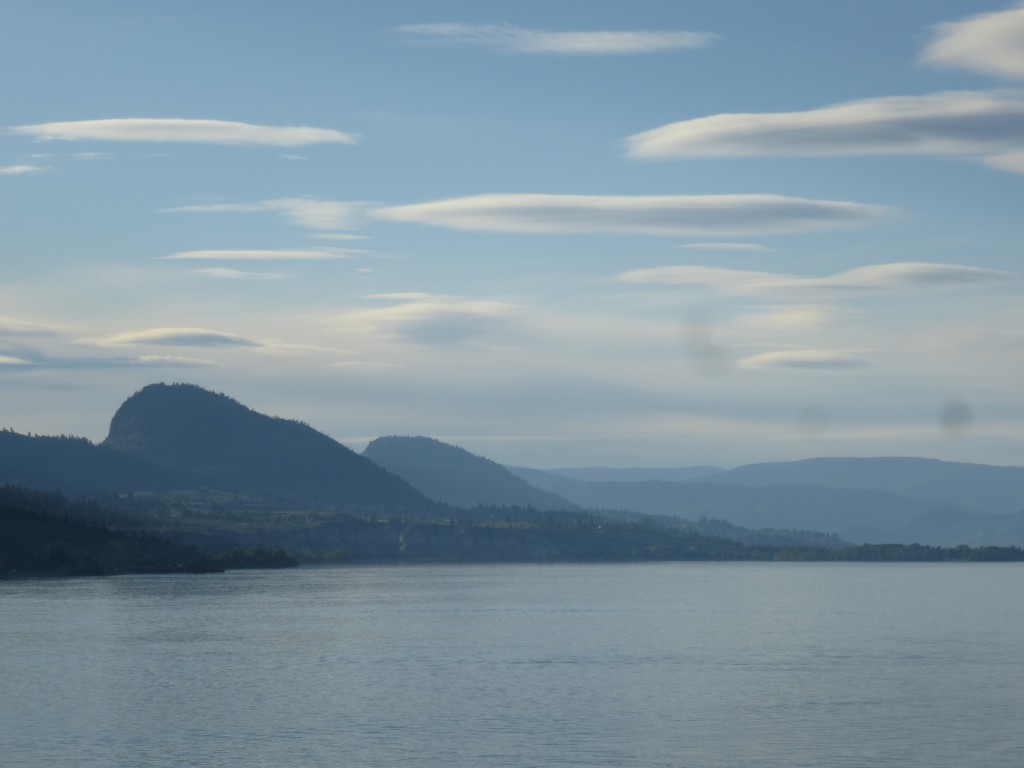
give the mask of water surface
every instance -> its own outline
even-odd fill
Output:
[[[513,565],[316,568],[197,576],[153,576],[0,582],[0,684],[4,702],[0,746],[4,763],[25,768],[177,768],[181,766],[447,768],[590,766],[781,766],[1018,767],[1024,750],[1024,566],[1017,564],[690,564],[517,566]]]

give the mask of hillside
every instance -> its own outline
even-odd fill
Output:
[[[429,498],[461,508],[470,508],[481,505],[530,507],[541,511],[578,509],[575,504],[553,493],[536,488],[495,462],[472,454],[461,448],[428,437],[402,437],[392,436],[374,439],[363,452],[364,456],[397,475]]]
[[[58,490],[71,493],[105,493],[144,490],[165,491],[188,486],[191,481],[187,473],[156,466],[139,458],[118,453],[105,447],[95,445],[83,438],[47,436],[29,436],[3,430],[0,434],[0,483],[42,490]]]
[[[576,480],[600,482],[616,481],[631,482],[653,481],[678,482],[689,482],[706,479],[725,470],[707,465],[696,466],[660,468],[632,467],[619,468],[599,467],[559,468],[543,470],[547,473]]]
[[[694,520],[704,517],[719,519],[745,528],[756,529],[766,528],[816,531],[838,535],[845,540],[856,543],[890,541],[890,533],[926,513],[930,504],[883,492],[828,488],[820,486],[770,486],[755,488],[711,482],[674,483],[654,480],[633,482],[619,481],[580,481],[538,470],[516,468],[516,473],[540,487],[557,492],[584,508],[610,510],[621,509],[656,515],[669,515]]]
[[[761,487],[773,485],[815,485],[858,490],[883,491],[934,504],[953,505],[988,513],[1006,514],[1024,511],[1024,468],[950,462],[921,458],[882,457],[878,458],[814,458],[791,462],[751,464],[722,472],[706,478],[707,482]]]
[[[157,573],[210,572],[223,570],[219,564],[191,548],[143,535],[122,533],[84,522],[95,513],[86,504],[71,501],[59,494],[26,490],[0,485],[0,577],[16,575],[104,575],[124,573]]]
[[[787,463],[750,465],[709,475],[695,482],[683,483],[604,481],[580,481],[552,471],[515,467],[511,470],[532,484],[558,493],[586,508],[624,509],[651,514],[670,514],[690,519],[705,516],[748,528],[795,528],[835,533],[850,542],[889,542],[943,546],[1024,546],[1024,513],[1011,514],[1019,497],[1015,486],[1021,468],[952,463],[923,459],[872,459],[813,459]],[[973,495],[950,485],[950,478],[960,476],[975,490]],[[981,505],[969,503],[977,499],[1005,512],[977,512]]]
[[[224,395],[214,393],[193,385],[152,384],[129,397],[116,412],[102,447],[169,469],[188,473],[202,484],[224,491],[272,495],[291,503],[351,506],[368,509],[385,509],[415,514],[432,512],[433,505],[410,485],[368,460],[305,424],[261,414]]]

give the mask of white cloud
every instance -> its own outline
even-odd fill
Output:
[[[921,62],[935,66],[965,69],[981,73],[1020,79],[1024,79],[1024,7],[1017,7],[1003,11],[981,14],[960,21],[945,23],[937,26],[934,38],[921,54]]]
[[[207,367],[216,366],[218,363],[198,358],[175,356],[153,355],[145,355],[139,357],[139,363],[149,366],[160,367]]]
[[[240,145],[262,145],[290,147],[322,143],[355,143],[353,135],[334,130],[309,127],[279,126],[267,126],[216,120],[182,119],[119,118],[112,119],[57,122],[13,127],[13,132],[43,141],[57,140],[70,141],[89,140],[112,141],[196,143]]]
[[[709,288],[726,293],[750,294],[823,293],[838,295],[872,291],[906,290],[919,288],[1012,283],[1021,280],[1016,274],[995,270],[965,266],[906,262],[867,266],[825,277],[813,278],[774,273],[695,266],[670,266],[635,270],[617,275],[619,282],[638,284],[666,284]]]
[[[13,366],[28,365],[29,361],[12,356],[0,355],[0,366]]]
[[[378,294],[369,298],[399,302],[391,306],[352,311],[331,319],[332,323],[351,332],[366,333],[414,343],[436,345],[458,344],[477,340],[507,331],[515,321],[513,305],[497,301],[459,298],[416,293],[400,294]]]
[[[166,209],[167,212],[182,213],[209,213],[232,212],[248,213],[257,212],[275,212],[280,214],[292,225],[314,230],[340,230],[351,229],[356,226],[358,215],[364,204],[356,202],[328,201],[304,198],[285,198],[238,204],[234,203],[184,206]]]
[[[591,233],[606,232],[663,235],[771,234],[799,232],[869,224],[882,218],[890,209],[879,206],[837,201],[814,200],[771,195],[600,196],[538,194],[489,194],[378,209],[372,215],[391,221],[412,222],[462,230],[544,233]]]
[[[236,250],[204,250],[179,252],[158,259],[163,260],[236,261],[308,261],[331,260],[350,258],[349,254],[333,250],[297,250],[275,249],[238,249]]]
[[[20,164],[0,168],[0,175],[25,175],[45,172],[47,169],[40,166],[28,164]]]
[[[229,279],[242,280],[246,279],[257,280],[279,280],[284,279],[288,276],[282,273],[254,272],[223,268],[211,268],[207,269],[193,270],[193,274],[197,274],[222,279]]]
[[[54,327],[21,320],[14,318],[0,316],[0,335],[52,335],[58,333],[58,329]]]
[[[1008,153],[991,156],[983,159],[984,164],[992,168],[1019,174],[1024,174],[1024,151]]]
[[[260,343],[239,335],[200,328],[184,327],[164,327],[117,334],[102,339],[99,343],[103,345],[132,345],[145,344],[190,347],[216,347],[229,346],[260,347]]]
[[[438,38],[453,42],[491,47],[508,52],[534,54],[589,55],[618,55],[651,53],[682,49],[702,48],[711,45],[719,39],[716,34],[676,30],[654,31],[571,31],[557,32],[528,29],[507,25],[479,25],[458,23],[403,25],[396,30],[402,33]]]
[[[628,138],[628,155],[639,158],[717,157],[770,155],[789,156],[869,155],[947,155],[985,158],[1024,151],[1024,96],[1016,92],[950,92],[921,96],[877,98],[843,103],[801,112],[750,114],[722,114],[672,123]]]
[[[749,369],[787,369],[833,371],[848,371],[866,367],[868,362],[859,357],[845,352],[830,350],[789,350],[763,353],[745,358],[737,363],[738,367]]]

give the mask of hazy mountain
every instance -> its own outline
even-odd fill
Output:
[[[962,544],[974,547],[981,546],[1024,546],[1024,511],[1013,514],[974,513],[960,508],[935,508],[890,533],[894,542],[914,542],[935,546],[954,546]]]
[[[720,468],[706,465],[671,468],[645,468],[641,467],[625,468],[592,467],[570,468],[559,468],[544,470],[548,473],[577,480],[598,482],[613,481],[621,481],[634,482],[656,480],[671,482],[689,482],[705,478],[724,471]],[[509,468],[514,472],[518,468]]]
[[[428,511],[434,506],[407,483],[339,443],[304,424],[257,413],[225,395],[214,393],[193,385],[152,384],[131,396],[115,413],[103,446],[119,453],[192,475],[211,488],[227,491],[271,494],[293,502],[383,508],[395,511]]]
[[[725,471],[694,483],[624,482],[585,482],[539,470],[515,467],[514,472],[536,486],[555,491],[585,508],[618,509],[697,520],[702,516],[750,529],[792,529],[833,533],[852,543],[918,543],[936,546],[1024,546],[1024,513],[1010,514],[981,513],[961,505],[915,498],[885,491],[817,485],[748,485],[719,483],[719,479],[739,470]],[[853,460],[854,467],[888,468],[889,472],[859,478],[861,483],[898,486],[900,468],[921,463],[925,469],[947,469],[949,463],[928,460],[882,459],[874,460]],[[768,469],[797,467],[803,472],[819,463],[844,462],[849,460],[809,460],[779,465],[752,465],[741,469],[760,479],[772,479]],[[985,477],[984,469],[1016,469],[967,465],[957,465]],[[782,472],[778,476],[810,480],[818,475]],[[820,480],[832,480],[836,477],[825,472]],[[847,482],[852,486],[857,480],[848,477]],[[999,471],[995,475],[1014,475]]]
[[[792,529],[833,533],[850,542],[891,541],[885,534],[907,523],[929,510],[929,504],[882,492],[824,488],[820,486],[773,486],[756,488],[707,482],[677,483],[658,481],[630,482],[585,482],[548,474],[541,471],[517,468],[517,473],[540,487],[555,489],[567,498],[585,508],[611,510],[621,509],[657,515],[670,515],[692,520],[704,517],[720,519],[745,528]]]
[[[429,498],[463,508],[486,505],[531,507],[538,510],[570,510],[578,508],[569,501],[553,493],[536,488],[495,462],[473,454],[461,448],[428,437],[406,437],[390,436],[374,439],[364,451],[362,455],[402,478]]]
[[[133,456],[123,455],[104,447],[95,445],[84,438],[41,436],[28,436],[4,430],[0,435],[0,483],[42,490],[58,490],[71,493],[101,493],[146,490],[163,491],[190,486],[192,479],[185,473],[157,466]]]
[[[884,491],[931,503],[960,506],[980,511],[1002,514],[1024,511],[1024,468],[948,462],[917,458],[815,458],[791,462],[751,464],[722,472],[707,478],[707,482],[763,487],[773,485],[814,485],[861,490]]]

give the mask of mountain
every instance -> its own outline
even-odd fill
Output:
[[[136,457],[121,454],[108,448],[94,445],[85,438],[49,436],[29,436],[3,430],[0,434],[0,484],[16,485],[39,490],[57,490],[78,494],[124,492],[144,490],[165,491],[189,486],[191,480],[186,473],[154,465]]]
[[[483,505],[531,507],[541,511],[556,510],[561,511],[578,509],[574,504],[555,494],[534,487],[495,462],[473,454],[459,447],[447,444],[432,438],[391,436],[376,438],[366,448],[362,455],[399,476],[430,499],[462,508],[470,508]]]
[[[433,504],[401,479],[305,424],[261,414],[224,395],[186,384],[151,384],[128,398],[115,413],[102,448],[163,468],[186,473],[199,484],[222,491],[273,495],[289,503],[338,505],[416,513],[432,512]]]
[[[678,483],[659,481],[626,482],[622,481],[593,482],[575,480],[538,470],[516,468],[517,474],[539,487],[559,493],[582,507],[603,510],[627,510],[655,515],[670,515],[696,521],[702,517],[718,519],[749,529],[787,529],[833,533],[848,541],[857,543],[889,541],[888,532],[905,525],[931,509],[927,503],[883,492],[827,488],[819,486],[771,486],[755,488],[709,482]]]
[[[988,513],[1007,514],[1024,510],[1024,468],[1020,467],[959,463],[917,458],[817,458],[791,462],[750,464],[707,477],[708,482],[759,487],[774,485],[813,485],[860,490],[883,491],[934,504],[953,505]]]
[[[548,473],[576,480],[600,482],[615,481],[634,482],[656,480],[671,482],[689,482],[707,478],[725,470],[720,468],[706,465],[669,468],[651,468],[637,467],[619,468],[597,467],[559,468],[544,470]],[[514,473],[516,468],[510,468]]]

